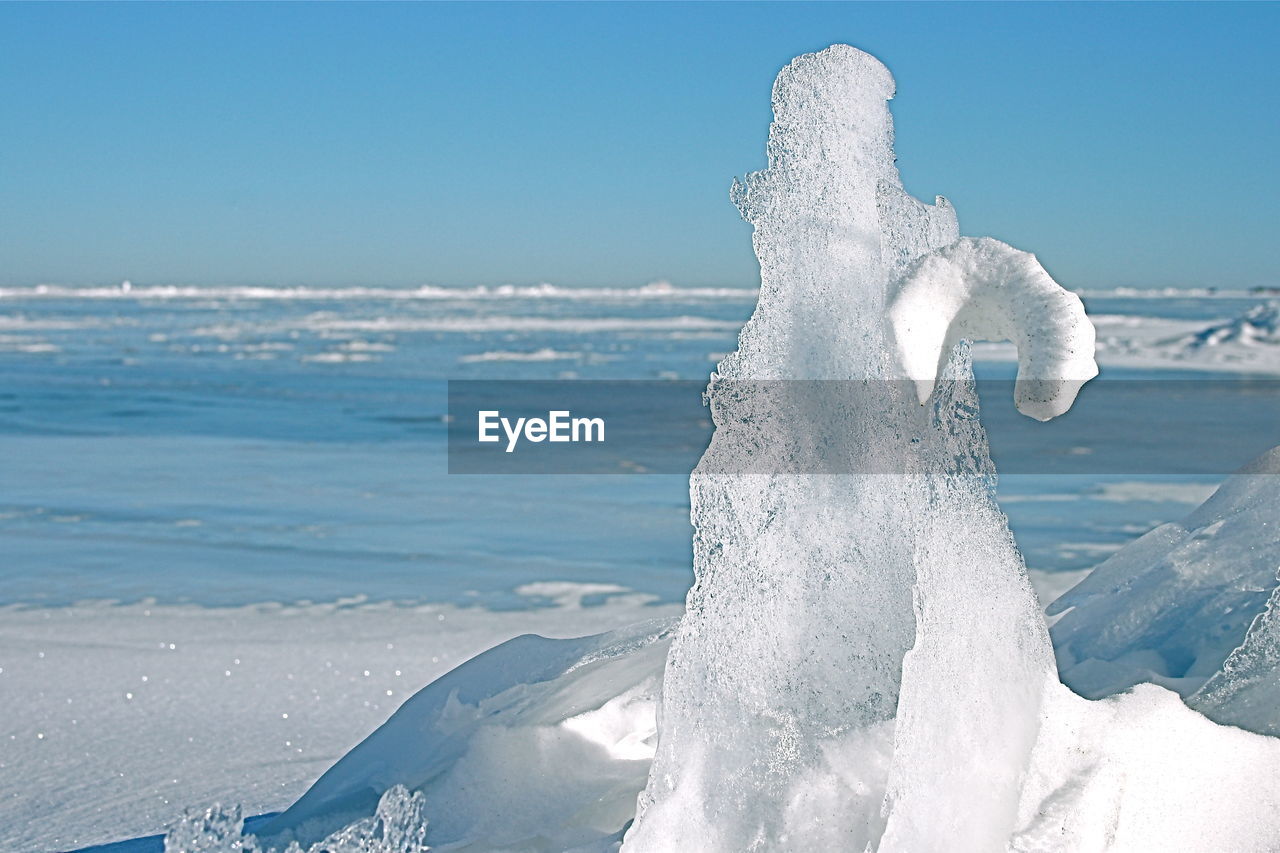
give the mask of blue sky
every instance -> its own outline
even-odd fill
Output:
[[[564,284],[636,284],[663,277],[679,284],[751,284],[759,279],[747,229],[726,198],[732,176],[763,167],[772,76],[794,55],[843,41],[873,52],[895,72],[899,164],[908,190],[925,199],[943,193],[956,204],[964,234],[996,236],[1035,253],[1069,287],[1280,284],[1275,250],[1280,172],[1279,64],[1280,4],[567,4],[149,4],[0,4],[0,284],[82,283],[447,284],[551,281]]]

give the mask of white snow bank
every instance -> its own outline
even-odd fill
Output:
[[[961,238],[952,244],[920,257],[898,285],[888,310],[899,358],[910,379],[914,379],[921,404],[929,398],[958,341],[1012,341],[1017,348],[1018,368],[1015,397],[1018,410],[1043,422],[1069,410],[1081,386],[1099,372],[1094,360],[1095,332],[1079,297],[1057,285],[1034,256],[991,238]]]
[[[1275,331],[1275,301],[1255,306],[1237,317],[1224,317],[1207,322],[1203,319],[1180,319],[1132,314],[1089,314],[1096,331],[1096,361],[1105,368],[1130,368],[1154,370],[1188,370],[1275,375],[1280,374],[1280,338]],[[1017,348],[1011,343],[983,342],[974,345],[973,360],[984,362],[1017,362]]]
[[[1222,318],[1205,324],[1203,320],[1171,319],[1130,315],[1094,315],[1092,319],[1097,329],[1097,359],[1105,366],[1157,369],[1190,369],[1280,375],[1280,302],[1272,301],[1254,306],[1239,316]],[[984,344],[975,356],[988,360],[1008,360],[1012,354]]]
[[[1091,697],[1109,695],[1137,683],[1151,681],[1172,688],[1210,717],[1257,731],[1280,735],[1280,626],[1276,625],[1280,564],[1280,447],[1253,461],[1225,481],[1213,495],[1182,521],[1157,527],[1104,561],[1082,582],[1049,606],[1049,614],[1063,614],[1052,630],[1063,680],[1080,694]]]
[[[683,609],[613,585],[546,583],[523,586],[516,592],[539,607],[501,612],[443,604],[406,605],[352,601],[314,604],[207,607],[192,605],[86,603],[69,608],[0,607],[0,850],[62,850],[160,832],[189,806],[215,802],[240,803],[248,815],[284,809],[359,740],[377,728],[408,696],[465,660],[516,635],[531,632],[554,637],[590,635],[654,617],[673,617]],[[600,604],[583,606],[584,595]]]
[[[1216,724],[1185,706],[1174,693],[1153,685],[1141,685],[1124,694],[1100,701],[1085,701],[1057,683],[1047,687],[1038,739],[1024,782],[1017,823],[1007,849],[1016,853],[1153,853],[1157,851],[1262,853],[1275,850],[1280,842],[1280,773],[1280,740]]]
[[[602,635],[572,640],[552,640],[530,635],[515,638],[473,659],[413,696],[378,730],[335,765],[293,807],[255,832],[264,844],[279,845],[296,839],[308,845],[373,812],[380,796],[397,784],[424,793],[429,843],[453,850],[515,849],[551,853],[573,849],[604,849],[617,842],[634,814],[636,796],[645,784],[656,736],[656,705],[672,622],[659,620]]]

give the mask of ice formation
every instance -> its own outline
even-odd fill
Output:
[[[1212,719],[1272,735],[1280,733],[1280,585],[1276,576],[1280,571],[1280,447],[1254,460],[1224,482],[1214,495],[1182,521],[1158,526],[1108,559],[1049,607],[1050,614],[1064,614],[1052,630],[1063,680],[1083,696],[1095,697],[1113,694],[1141,682],[1155,682],[1175,691]]]
[[[1095,333],[1079,297],[1056,284],[1034,256],[991,238],[961,238],[951,245],[922,257],[896,287],[889,313],[899,360],[916,385],[920,403],[927,401],[956,344],[962,341],[1013,341],[1018,352],[1018,377],[1015,384],[1016,404],[1020,412],[1042,421],[1061,415],[1071,406],[1081,386],[1099,372],[1094,359]]]
[[[304,846],[293,840],[284,853],[426,853],[430,849],[425,841],[428,824],[424,811],[424,796],[419,792],[411,792],[402,785],[392,785],[379,797],[373,815],[356,820],[318,841]],[[164,853],[264,853],[266,849],[255,834],[244,835],[244,821],[239,807],[230,809],[215,806],[204,809],[191,809],[165,834]]]
[[[1280,346],[1280,302],[1273,301],[1255,306],[1239,317],[1209,327],[1182,340],[1184,350],[1192,351],[1229,345],[1248,347],[1260,345]]]
[[[1095,370],[1092,330],[1078,299],[1059,288],[1032,257],[992,240],[959,240],[955,215],[943,199],[926,206],[904,193],[894,165],[888,100],[894,85],[884,65],[852,47],[836,46],[791,62],[776,81],[768,168],[735,186],[735,199],[753,230],[763,280],[757,309],[707,391],[717,430],[691,482],[696,581],[667,663],[655,760],[623,851],[802,851],[839,849],[895,851],[1154,849],[1192,839],[1209,846],[1229,837],[1235,849],[1264,846],[1278,836],[1274,821],[1239,825],[1277,802],[1277,783],[1261,772],[1280,755],[1277,741],[1213,726],[1158,686],[1094,705],[1072,695],[1058,680],[1047,629],[993,493],[993,472],[973,393],[968,338],[1011,338],[1019,350],[1018,409],[1041,420],[1063,413]],[[1182,776],[1172,778],[1152,736],[1161,731],[1190,738]],[[791,383],[765,395],[752,380],[823,379],[821,406],[812,405],[812,383]],[[1214,762],[1218,749],[1239,757],[1239,774]],[[726,477],[734,460],[755,465],[755,473]]]
[[[839,45],[792,61],[776,80],[768,168],[735,186],[735,200],[753,229],[762,278],[758,307],[708,390],[718,431],[691,482],[697,579],[668,662],[656,761],[625,851],[674,851],[694,837],[705,851],[852,849],[989,850],[1003,846],[1014,829],[1021,778],[1034,745],[1042,691],[1055,674],[1051,649],[1024,567],[992,495],[992,469],[976,410],[965,334],[1015,336],[1029,370],[1072,370],[1035,379],[1081,381],[1090,376],[1092,333],[1078,306],[1027,256],[993,241],[959,241],[955,213],[943,198],[928,206],[905,194],[894,164],[890,113],[893,78],[879,60]],[[1042,418],[1066,409],[1075,388],[1019,398],[1023,410]],[[786,382],[764,395],[755,380],[823,379],[821,404],[803,399],[815,385]],[[727,477],[736,458],[755,464],[757,473]],[[845,473],[808,475],[792,471],[830,470],[833,459]],[[930,384],[920,397],[907,378]]]

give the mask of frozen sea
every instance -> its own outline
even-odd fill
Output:
[[[445,470],[447,379],[705,379],[753,308],[751,288],[684,288],[658,283],[635,288],[560,288],[549,285],[478,288],[0,288],[0,849],[62,850],[161,830],[184,809],[217,799],[244,803],[248,813],[281,809],[416,689],[474,653],[523,631],[571,637],[677,611],[692,579],[686,475],[465,476]],[[1264,415],[1280,365],[1280,337],[1238,320],[1275,294],[1198,291],[1085,293],[1099,332],[1100,381],[1170,382],[1171,392],[1143,408],[1095,394],[1112,450],[1163,448],[1164,458],[1214,456],[1223,471],[1117,465],[1107,454],[1066,474],[1036,473],[1015,433],[992,428],[993,454],[1008,471],[999,484],[1002,505],[1046,603],[1121,545],[1206,499],[1228,468],[1279,442],[1278,420]],[[980,376],[1010,376],[1008,347],[978,346]],[[1211,402],[1217,390],[1255,387],[1263,404]],[[1001,419],[1012,401],[984,399],[984,413]]]

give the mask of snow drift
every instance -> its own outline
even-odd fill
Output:
[[[295,840],[310,845],[375,812],[380,796],[397,785],[424,794],[430,842],[457,850],[507,849],[561,851],[588,846],[598,850],[617,840],[634,813],[635,797],[644,784],[656,734],[655,708],[672,622],[660,620],[605,634],[573,640],[552,640],[532,635],[515,638],[471,660],[412,696],[382,727],[333,766],[296,804],[255,832],[265,845],[279,846]]]

